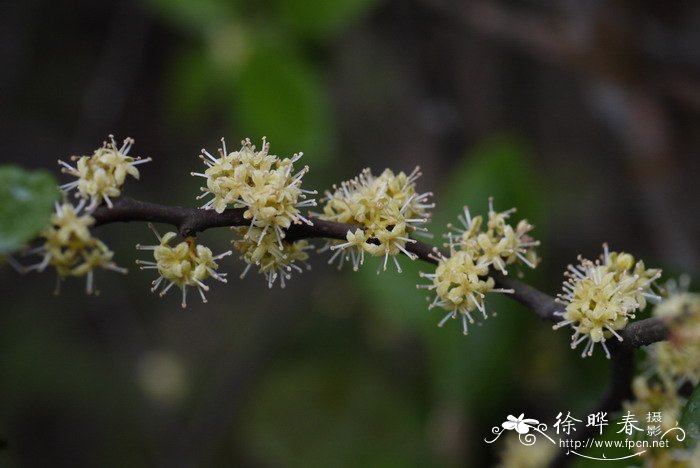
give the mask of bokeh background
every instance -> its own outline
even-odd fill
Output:
[[[273,153],[288,156],[300,150],[311,169],[304,186],[323,190],[365,168],[407,170],[423,167],[418,189],[435,193],[434,243],[466,203],[482,214],[491,195],[500,209],[516,206],[535,225],[543,263],[536,271],[525,271],[525,279],[551,294],[559,291],[562,270],[579,255],[597,257],[604,241],[664,268],[669,276],[699,272],[700,6],[697,2],[625,1],[291,0],[207,0],[91,1],[11,0],[0,4],[0,160],[34,168],[49,168],[57,174],[56,158],[90,153],[110,134],[135,137],[134,154],[155,159],[141,168],[142,182],[128,181],[126,194],[151,201],[195,207],[199,184],[188,172],[200,169],[199,149],[215,149],[224,135],[231,146],[242,138],[270,138]],[[20,276],[5,267],[0,276],[0,465],[21,467],[416,466],[484,466],[496,463],[498,448],[482,441],[509,414],[525,414],[551,423],[559,411],[582,414],[601,393],[607,377],[603,353],[584,361],[568,347],[568,336],[506,298],[489,298],[489,308],[499,313],[464,337],[454,322],[438,330],[439,311],[427,311],[424,291],[416,290],[417,272],[430,267],[401,259],[406,271],[377,274],[373,261],[358,273],[334,270],[321,254],[312,260],[313,270],[293,278],[285,289],[268,290],[261,276],[235,279],[244,266],[237,258],[222,263],[235,280],[211,288],[206,306],[195,299],[182,311],[176,294],[161,299],[148,291],[152,275],[135,268],[135,243],[153,240],[145,224],[103,226],[98,232],[131,274],[98,273],[99,296],[86,297],[82,280],[66,281],[59,297],[53,296],[53,274]],[[215,252],[227,249],[233,233],[223,228],[199,235]]]

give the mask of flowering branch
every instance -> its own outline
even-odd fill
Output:
[[[571,348],[584,344],[582,357],[591,356],[597,343],[611,360],[610,383],[594,412],[615,412],[631,394],[634,349],[677,336],[668,311],[688,308],[678,298],[666,300],[670,305],[655,308],[653,318],[632,322],[636,313],[669,293],[656,284],[662,270],[648,267],[628,253],[612,251],[604,243],[602,256],[594,261],[578,257],[578,265],[568,265],[561,293],[555,298],[507,274],[509,265],[521,264],[534,269],[540,260],[535,248],[541,244],[529,234],[533,227],[525,218],[513,224],[510,219],[516,208],[498,212],[490,198],[486,216],[472,214],[466,205],[457,217],[459,225],[449,224],[443,249],[416,240],[416,235],[429,235],[424,225],[430,220],[431,192],[418,193],[415,182],[421,175],[418,167],[408,174],[387,169],[377,176],[369,169],[325,192],[319,212],[301,212],[317,205],[316,191],[301,188],[308,166],[295,171],[294,164],[303,154],[282,159],[269,153],[269,143],[264,139],[260,152],[246,138],[239,151],[228,152],[224,139],[216,157],[203,148],[201,156],[205,171],[190,173],[205,180],[196,199],[207,199],[199,209],[144,202],[121,195],[125,177],[139,178],[138,165],[149,160],[127,155],[134,140],[127,138],[120,148],[112,136],[90,156],[72,156],[75,166],[59,160],[64,172],[77,178],[61,187],[81,200],[76,206],[66,201],[58,205],[49,225],[42,233],[45,243],[31,252],[41,254],[43,261],[25,269],[41,271],[52,264],[60,276],[87,276],[87,293],[93,292],[93,270],[97,267],[126,273],[112,261],[113,253],[90,231],[90,227],[118,222],[147,221],[159,242],[153,245],[137,244],[136,249],[152,251],[153,260],[136,260],[141,269],[158,271],[150,290],[163,296],[176,285],[182,293],[182,307],[186,307],[188,290],[196,289],[204,303],[208,278],[227,283],[227,273],[218,273],[218,260],[232,254],[231,250],[215,255],[195,238],[198,233],[214,227],[232,227],[240,237],[232,242],[246,265],[241,278],[253,267],[264,275],[270,288],[279,278],[282,288],[294,270],[301,272],[309,256],[306,251],[313,248],[305,239],[322,238],[327,242],[319,251],[331,251],[329,263],[349,261],[357,271],[367,255],[383,259],[377,272],[386,270],[390,259],[400,273],[399,254],[434,265],[434,270],[419,273],[429,283],[416,286],[432,292],[429,307],[444,310],[438,327],[455,318],[466,335],[477,314],[487,318],[485,299],[489,293],[505,293],[531,310],[542,320],[554,322],[554,330],[569,325],[572,330]],[[160,234],[150,223],[171,224],[177,231]],[[553,466],[567,463],[561,454]],[[185,239],[171,245],[178,233]],[[588,436],[589,430],[577,434],[582,439]],[[695,382],[694,374],[682,378]]]
[[[102,205],[91,214],[97,226],[118,222],[140,221],[169,224],[175,227],[184,238],[212,228],[246,226],[251,222],[243,216],[244,209],[231,208],[219,213],[213,210],[172,206],[141,201],[123,196],[114,201],[112,208]],[[499,288],[512,289],[511,297],[515,300],[534,311],[537,316],[544,320],[557,321],[556,313],[564,308],[553,297],[517,279],[494,272],[493,276]],[[350,224],[311,218],[314,223],[310,225],[305,223],[293,224],[285,230],[284,242],[291,242],[303,239],[320,238],[342,240],[358,226]],[[623,338],[620,348],[634,348],[648,345],[666,339],[668,330],[663,321],[658,318],[650,318],[630,323],[620,334]],[[406,244],[406,249],[423,261],[434,264],[438,263],[435,254],[441,250],[420,241]]]

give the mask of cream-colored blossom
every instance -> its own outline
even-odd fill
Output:
[[[672,431],[666,439],[670,441],[671,447],[657,448],[652,447],[643,454],[644,466],[649,468],[666,467],[693,467],[700,466],[700,447],[696,446],[687,448],[674,436],[678,434],[675,429],[687,404],[685,388],[689,384],[696,386],[700,380],[700,298],[700,294],[687,292],[689,277],[681,277],[680,285],[674,280],[668,281],[663,289],[668,296],[654,308],[653,315],[664,320],[669,330],[668,341],[658,342],[647,347],[647,357],[643,363],[644,373],[633,380],[632,387],[634,399],[623,403],[623,408],[637,414],[647,414],[654,413],[661,417],[659,425],[662,433]],[[622,268],[630,268],[631,260],[622,258],[624,264]]]
[[[425,285],[418,285],[418,287],[434,291],[436,295],[430,304],[428,308],[438,307],[449,311],[439,323],[438,326],[442,326],[450,319],[461,317],[463,333],[468,334],[468,323],[474,323],[474,319],[471,314],[474,310],[479,310],[484,318],[487,318],[486,309],[484,301],[486,294],[491,292],[512,293],[513,290],[495,288],[495,280],[488,276],[489,270],[489,265],[488,261],[477,259],[471,250],[457,250],[454,244],[450,243],[450,254],[446,256],[438,252],[433,257],[438,263],[435,273],[427,273],[421,272],[420,276],[429,279],[432,283]]]
[[[370,169],[365,169],[355,178],[335,186],[333,192],[326,192],[325,203],[322,213],[317,216],[321,219],[355,225],[360,229],[347,232],[346,241],[330,241],[324,248],[336,251],[328,263],[338,258],[340,267],[346,259],[351,259],[355,270],[364,262],[364,254],[385,258],[380,269],[386,270],[389,256],[393,258],[397,271],[402,271],[396,256],[401,252],[413,260],[417,257],[406,249],[406,244],[415,242],[410,235],[426,231],[423,226],[430,217],[428,210],[435,206],[427,201],[431,193],[417,194],[415,182],[420,176],[419,167],[409,174],[402,172],[396,174],[387,168],[378,176],[373,175]]]
[[[301,188],[302,178],[308,171],[308,165],[294,174],[294,163],[302,157],[302,153],[295,154],[292,158],[281,159],[269,153],[270,144],[263,138],[263,144],[260,151],[247,139],[243,141],[241,150],[228,153],[223,138],[218,159],[203,148],[201,158],[208,168],[202,173],[193,172],[192,175],[206,178],[206,187],[201,188],[203,194],[197,198],[212,196],[201,208],[212,209],[221,214],[227,207],[245,208],[244,217],[252,221],[250,226],[265,229],[269,226],[279,245],[286,229],[293,223],[313,224],[299,212],[299,208],[317,205],[314,199],[306,199],[307,195],[317,193]]]
[[[346,236],[347,242],[343,243],[334,243],[329,246],[330,250],[336,251],[331,257],[328,262],[330,265],[336,258],[340,257],[339,268],[342,268],[345,259],[351,259],[353,266],[353,270],[357,271],[364,262],[365,252],[370,250],[372,246],[365,246],[371,237],[363,230],[359,228],[354,231],[349,231]]]
[[[449,256],[436,251],[432,257],[438,264],[435,273],[425,273],[421,272],[421,276],[431,280],[431,284],[417,286],[430,290],[434,290],[436,294],[429,307],[440,307],[450,312],[438,323],[441,327],[448,319],[461,317],[463,333],[467,334],[469,323],[475,323],[471,313],[478,309],[486,319],[485,295],[491,292],[512,293],[514,290],[495,288],[495,280],[490,274],[490,268],[500,271],[504,275],[508,274],[507,267],[521,261],[534,269],[538,260],[534,248],[540,243],[530,237],[529,232],[534,228],[525,220],[520,221],[515,229],[508,222],[510,215],[515,212],[515,208],[502,212],[496,212],[493,207],[493,199],[489,198],[488,217],[485,224],[482,216],[472,216],[467,206],[458,218],[463,227],[447,225],[453,232],[447,234],[449,251]]]
[[[493,205],[493,198],[489,198],[489,206],[488,217],[484,227],[484,218],[480,215],[473,217],[468,207],[464,207],[463,214],[458,217],[463,227],[457,227],[450,224],[449,228],[456,232],[449,234],[461,249],[473,252],[483,262],[504,274],[508,275],[507,266],[520,262],[524,263],[531,268],[535,268],[539,261],[535,249],[539,245],[539,241],[534,240],[529,234],[533,227],[527,220],[520,220],[514,229],[508,222],[511,215],[517,210],[513,208],[502,212],[495,212]]]
[[[152,283],[151,292],[155,292],[162,284],[161,296],[165,295],[174,284],[182,290],[182,308],[186,307],[187,287],[196,287],[199,292],[203,302],[207,302],[204,292],[210,290],[204,281],[210,277],[226,284],[226,273],[217,273],[218,265],[216,261],[231,254],[230,250],[214,256],[209,248],[197,243],[194,237],[189,237],[174,246],[170,245],[171,241],[178,235],[174,232],[168,232],[162,237],[149,222],[150,227],[158,239],[159,245],[137,245],[136,248],[140,250],[153,250],[154,261],[147,261],[137,260],[137,264],[143,265],[140,269],[156,269],[160,275]]]
[[[75,167],[63,161],[58,161],[62,168],[62,172],[75,176],[77,180],[62,185],[61,189],[67,192],[77,188],[76,197],[91,201],[86,210],[91,211],[104,201],[111,209],[112,199],[120,196],[122,187],[128,174],[139,180],[139,170],[134,166],[151,161],[151,158],[142,159],[137,157],[127,156],[135,140],[129,138],[125,139],[122,146],[118,148],[113,135],[109,135],[109,141],[103,143],[102,147],[95,150],[92,156],[73,156],[70,160],[77,161]]]
[[[661,421],[660,425],[663,433],[675,426],[680,419],[681,413],[686,401],[684,398],[679,395],[674,387],[668,387],[662,382],[643,375],[635,377],[632,382],[632,392],[634,396],[634,400],[623,402],[623,410],[632,412],[632,414],[641,415],[646,415],[650,413],[661,413]]]
[[[675,387],[666,385],[663,381],[656,380],[652,377],[642,375],[634,378],[632,385],[633,400],[623,402],[623,410],[642,417],[652,414],[658,414],[661,421],[652,424],[659,426],[662,434],[671,430],[678,425],[682,412],[687,400],[679,395]],[[665,439],[670,441],[670,447],[656,448],[650,444],[650,448],[641,455],[645,467],[653,468],[674,467],[672,468],[686,467],[690,468],[697,465],[687,464],[693,455],[691,451],[685,449],[676,439],[675,434],[671,433]],[[638,437],[644,437],[643,433],[638,433]]]
[[[626,253],[609,252],[606,244],[600,261],[594,262],[580,258],[577,266],[568,265],[567,278],[563,284],[563,293],[558,295],[558,301],[565,305],[565,311],[554,313],[563,319],[554,326],[555,329],[569,325],[574,329],[571,346],[575,349],[581,342],[586,342],[582,356],[590,356],[596,343],[600,343],[609,359],[610,355],[605,339],[613,336],[622,341],[618,331],[624,328],[630,320],[634,318],[637,311],[645,308],[648,298],[659,298],[651,292],[651,284],[662,272],[657,269],[646,269],[641,261],[635,263],[633,257]]]
[[[258,272],[264,275],[270,288],[279,277],[281,286],[285,288],[285,280],[291,279],[291,272],[295,270],[300,273],[304,270],[297,263],[303,263],[308,270],[309,266],[306,262],[308,255],[307,250],[313,248],[307,241],[301,240],[290,242],[284,241],[280,243],[271,231],[254,227],[240,227],[234,228],[242,238],[233,242],[235,248],[240,254],[241,259],[248,264],[241,275],[243,279],[253,265],[259,266]]]
[[[670,331],[668,341],[656,343],[649,347],[649,356],[650,364],[660,378],[666,382],[679,388],[687,382],[694,386],[700,383],[700,293],[679,292],[671,294],[655,307],[653,314],[665,320]]]
[[[49,265],[53,266],[58,274],[58,279],[56,292],[58,292],[61,280],[68,276],[86,276],[86,293],[91,294],[94,290],[94,271],[97,267],[122,273],[126,273],[126,269],[117,266],[112,260],[114,254],[104,243],[92,235],[89,228],[96,222],[90,215],[80,214],[85,204],[84,200],[75,207],[69,203],[55,204],[55,212],[51,218],[49,226],[40,234],[45,243],[31,252],[44,256],[41,262],[27,268],[27,270],[43,271]]]

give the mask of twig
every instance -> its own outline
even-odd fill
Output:
[[[192,236],[209,228],[231,226],[247,226],[251,222],[244,217],[244,209],[228,209],[219,214],[212,210],[169,206],[140,201],[127,197],[121,197],[115,201],[112,208],[102,206],[96,209],[92,214],[96,221],[96,226],[117,222],[145,221],[170,224],[176,227],[183,237]],[[559,320],[553,313],[562,310],[562,306],[551,296],[514,278],[505,276],[499,273],[492,273],[498,287],[513,290],[512,298],[531,309],[542,319],[553,321]],[[287,229],[285,240],[290,241],[311,238],[345,239],[348,231],[357,229],[357,226],[312,218],[314,225],[296,224]],[[666,339],[667,330],[661,319],[651,318],[632,323],[619,333],[624,339],[622,348],[630,348],[643,346]],[[422,260],[437,265],[435,255],[440,250],[423,242],[417,241],[406,245],[408,251],[415,254]]]

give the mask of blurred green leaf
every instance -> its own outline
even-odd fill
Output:
[[[234,3],[228,0],[149,0],[149,4],[156,13],[169,20],[177,26],[190,31],[203,33],[225,22],[227,18],[231,17],[234,11],[233,7]]]
[[[396,272],[393,264],[387,266],[387,271],[377,274],[377,268],[382,266],[383,261],[368,257],[358,272],[353,274],[361,285],[371,296],[371,301],[381,313],[384,321],[391,322],[388,325],[399,330],[406,329],[419,330],[424,326],[429,315],[425,298],[425,291],[416,288],[416,284],[425,282],[419,276],[419,271],[432,271],[432,266],[419,261],[411,261],[405,257],[399,258],[403,273]]]
[[[425,466],[427,457],[423,442],[423,432],[410,400],[400,397],[401,393],[370,366],[355,361],[351,354],[346,354],[347,358],[311,358],[307,356],[274,369],[255,392],[248,408],[251,413],[242,419],[246,425],[242,431],[247,437],[247,445],[257,459],[273,466],[281,465],[295,467],[322,466],[348,467],[365,466]]]
[[[293,51],[281,46],[259,46],[238,71],[232,83],[234,87],[232,106],[240,129],[239,133],[256,140],[266,135],[271,143],[271,153],[286,156],[302,150],[305,155],[301,163],[306,164],[319,171],[327,164],[332,138],[332,126],[325,87],[314,69]]]
[[[0,166],[0,255],[8,254],[20,248],[27,242],[33,238],[48,224],[52,209],[52,205],[59,195],[55,178],[45,171],[28,171],[16,166]]]
[[[281,21],[295,32],[306,36],[322,38],[342,30],[353,21],[366,12],[375,4],[375,0],[277,0],[278,13]]]
[[[685,429],[687,437],[693,441],[697,442],[700,438],[700,386],[696,386],[683,411],[680,423],[683,428]],[[686,443],[690,442],[689,439]]]
[[[22,430],[26,421],[52,421],[48,424],[38,422],[39,431],[49,437],[62,427],[66,427],[84,459],[100,460],[99,466],[106,468],[127,466],[132,467],[149,466],[146,462],[148,455],[142,447],[137,421],[130,413],[143,399],[134,385],[130,366],[123,369],[114,365],[110,357],[96,349],[91,341],[76,337],[76,325],[83,316],[75,306],[80,296],[68,294],[59,301],[46,295],[38,294],[33,301],[15,301],[4,316],[0,330],[0,354],[14,358],[0,360],[0,385],[3,389],[3,396],[0,400],[0,418],[2,422],[3,436],[9,438],[12,452],[21,453],[22,440],[29,434],[37,434],[31,423],[28,429]],[[44,452],[36,462],[39,466],[53,465]],[[23,466],[6,462],[7,452],[2,452],[0,466]],[[32,439],[32,444],[42,444],[42,435]],[[105,310],[106,303],[102,303],[97,309]]]
[[[206,111],[208,105],[216,95],[215,82],[211,63],[207,56],[200,50],[184,51],[178,55],[169,72],[170,78],[168,88],[169,98],[167,102],[169,107],[168,117],[187,124],[193,121],[201,121]]]
[[[434,225],[443,231],[446,223],[455,222],[464,205],[468,205],[473,214],[486,214],[488,207],[488,197],[494,197],[494,207],[498,212],[516,206],[518,211],[513,217],[535,220],[540,217],[542,209],[542,197],[541,184],[531,162],[527,145],[519,139],[507,136],[499,136],[488,139],[474,149],[473,154],[452,170],[453,176],[440,193],[440,198],[437,202],[439,209],[435,217]]]

